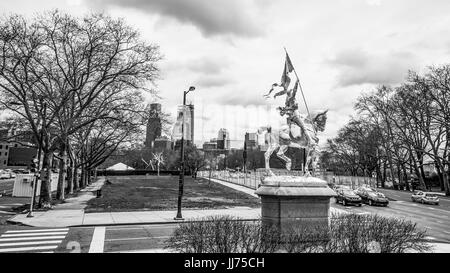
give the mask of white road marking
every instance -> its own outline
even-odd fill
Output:
[[[158,239],[166,239],[171,237],[169,236],[156,236],[154,237],[146,237],[128,238],[122,238],[110,239],[104,240],[108,242],[119,241],[124,241],[141,240]]]
[[[37,246],[33,247],[28,247],[16,248],[12,248],[0,249],[0,253],[11,252],[18,252],[27,251],[44,250],[50,250],[55,249],[58,247],[56,246]]]
[[[2,211],[0,210],[0,214],[6,214],[11,215],[16,214],[12,212]]]
[[[141,250],[129,250],[119,251],[107,252],[110,253],[173,253],[174,251],[175,250],[165,249],[143,249]]]
[[[32,237],[10,238],[0,238],[0,243],[2,242],[19,241],[23,241],[38,240],[42,240],[63,239],[66,237],[64,236],[39,236],[37,237]]]
[[[22,242],[6,243],[0,244],[0,247],[17,246],[34,245],[42,245],[55,244],[59,244],[63,241],[61,240],[53,240],[49,241],[42,241],[26,242]]]
[[[50,232],[34,233],[30,233],[12,234],[4,234],[0,236],[0,238],[11,237],[25,237],[45,235],[63,235],[67,234],[67,230],[66,232]]]
[[[105,231],[106,231],[105,227],[95,227],[94,232],[92,238],[91,245],[90,243],[89,253],[103,253],[104,249]]]
[[[6,231],[5,234],[8,233],[22,233],[39,232],[50,232],[55,231],[53,232],[64,231],[69,231],[69,229],[67,228],[63,228],[59,229],[48,229],[32,230],[20,230]]]

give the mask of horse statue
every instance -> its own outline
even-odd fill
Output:
[[[306,156],[305,169],[306,176],[310,176],[309,165],[311,165],[312,174],[315,171],[318,159],[318,142],[317,133],[325,130],[328,109],[325,111],[317,111],[310,119],[302,115],[300,117],[305,125],[311,125],[306,128],[311,128],[311,130],[306,130],[301,128],[294,122],[289,122],[278,130],[274,129],[270,126],[262,127],[258,128],[258,134],[266,133],[266,140],[269,145],[267,150],[265,153],[265,167],[267,172],[270,176],[274,176],[274,174],[270,168],[269,161],[272,154],[278,149],[277,156],[286,163],[286,169],[290,171],[292,166],[292,160],[284,154],[289,147],[298,148],[304,148]]]

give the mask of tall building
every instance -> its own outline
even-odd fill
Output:
[[[147,125],[146,134],[145,146],[151,148],[155,147],[154,146],[155,140],[161,137],[162,125],[161,116],[160,118],[161,110],[161,104],[157,103],[152,103],[154,104],[150,104],[150,113]]]
[[[258,148],[258,134],[256,133],[246,133],[245,138],[245,142],[247,149],[253,150]]]
[[[32,159],[36,156],[37,150],[38,149],[30,147],[35,145],[35,139],[33,134],[31,131],[15,129],[17,128],[14,126],[7,126],[4,128],[0,129],[0,169],[13,169],[19,167],[28,167],[31,163]]]
[[[189,142],[194,143],[194,105],[190,105],[182,106],[182,105],[178,107],[177,120],[173,128],[173,132],[172,137],[174,142],[175,141],[180,140],[182,136],[182,128],[183,120],[184,120],[184,140]],[[183,119],[183,115],[184,115],[184,119]]]
[[[159,151],[169,150],[173,149],[172,148],[173,143],[167,138],[166,137],[163,137],[155,139],[154,143],[154,147],[153,148]]]
[[[220,149],[229,150],[230,148],[230,141],[229,132],[226,130],[228,129],[221,128],[218,133],[217,144],[217,148]]]
[[[189,110],[190,116],[190,126],[189,130],[190,138],[191,142],[194,143],[194,105],[192,104],[188,105],[187,106]]]

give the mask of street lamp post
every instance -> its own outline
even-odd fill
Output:
[[[178,220],[184,220],[182,216],[181,208],[182,204],[182,200],[184,183],[184,173],[185,169],[184,154],[184,118],[186,102],[186,95],[190,92],[195,90],[195,87],[191,86],[188,91],[184,91],[183,100],[182,119],[181,146],[180,150],[181,158],[181,163],[179,179],[179,190],[178,197],[177,214],[175,218],[173,219]]]

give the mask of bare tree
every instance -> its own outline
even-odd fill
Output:
[[[160,165],[163,164],[164,164],[164,157],[163,152],[155,152],[157,153],[153,153],[153,161],[157,162],[156,163],[157,169],[157,175],[160,176]]]
[[[55,11],[42,14],[30,21],[19,15],[10,16],[0,23],[0,90],[4,107],[27,119],[31,128],[39,142],[46,143],[39,138],[39,125],[46,114],[44,128],[54,127],[57,131],[55,135],[59,138],[57,146],[61,159],[57,198],[64,199],[64,185],[69,137],[78,131],[99,119],[107,118],[118,112],[130,110],[121,107],[120,101],[136,95],[142,90],[154,92],[146,86],[157,79],[159,71],[156,64],[161,58],[158,46],[142,41],[137,31],[126,25],[122,19],[116,19],[100,14],[95,14],[78,18]],[[44,180],[42,190],[48,203],[51,197],[44,192],[48,191],[48,183]],[[48,147],[44,147],[44,155],[51,152]],[[47,114],[43,112],[43,104],[47,105]],[[48,146],[52,145],[50,140]]]

